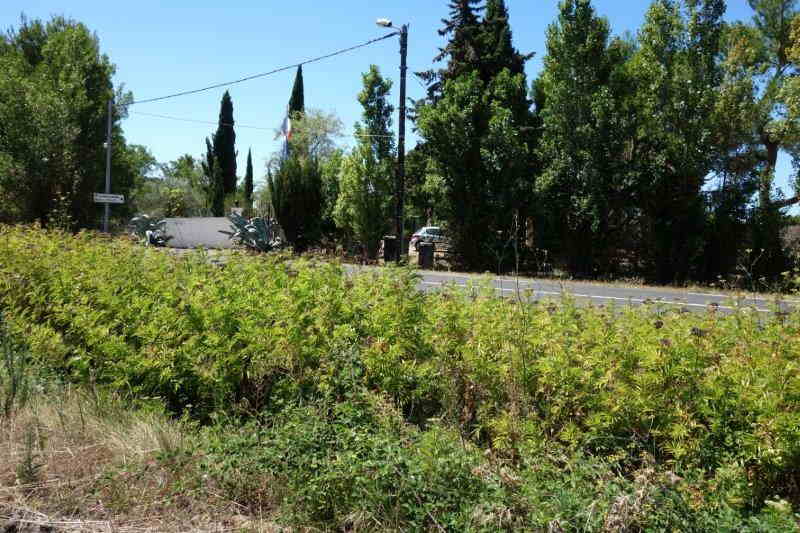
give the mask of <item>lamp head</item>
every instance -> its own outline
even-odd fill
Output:
[[[380,18],[376,20],[376,24],[379,26],[385,27],[389,28],[392,27],[392,22],[390,19],[384,18]]]

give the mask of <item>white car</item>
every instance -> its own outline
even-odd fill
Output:
[[[419,250],[419,244],[422,242],[427,242],[434,243],[434,245],[444,243],[447,241],[444,231],[440,227],[432,226],[428,226],[420,229],[413,234],[410,240],[409,247],[417,251]]]

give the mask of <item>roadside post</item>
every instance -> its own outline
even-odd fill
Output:
[[[112,95],[108,102],[107,113],[107,129],[106,152],[105,192],[105,196],[115,196],[110,194],[111,176],[111,152],[113,113],[113,104],[114,100]],[[93,195],[95,203],[104,203],[103,232],[108,234],[108,227],[110,208],[110,203],[124,203],[124,199],[120,195],[121,201],[98,200],[98,194]]]
[[[380,26],[396,30],[392,35],[398,35],[400,42],[400,85],[398,127],[398,144],[395,189],[395,228],[397,245],[394,249],[395,255],[392,259],[400,264],[404,250],[404,206],[405,184],[405,135],[406,101],[406,84],[408,37],[409,24],[405,24],[398,28],[392,24],[391,20],[383,18],[375,22]]]

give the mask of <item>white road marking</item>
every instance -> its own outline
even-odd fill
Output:
[[[714,297],[724,299],[735,299],[750,300],[770,302],[774,302],[776,298],[772,297],[767,298],[744,294],[734,295],[724,295],[708,293],[700,293],[688,292],[688,295]],[[796,304],[800,303],[800,300],[778,297],[778,301],[788,303]]]
[[[647,302],[678,306],[683,306],[707,308],[713,303],[704,303],[704,304],[684,302],[672,302],[664,300],[651,298],[645,299],[630,297],[622,297],[595,295],[557,291],[547,291],[534,289],[530,289],[533,296],[540,295],[552,295],[559,296],[564,294],[578,298],[621,301],[631,303],[637,303],[642,304]],[[444,282],[437,282],[421,281],[421,285],[444,286]],[[494,287],[494,290],[505,292],[518,292],[516,288],[511,289],[499,287]],[[734,311],[738,308],[716,304],[717,309]],[[756,312],[767,313],[772,310],[755,307]],[[455,286],[465,288],[466,284],[457,284],[456,282]]]

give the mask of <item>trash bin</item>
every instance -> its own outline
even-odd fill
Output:
[[[434,243],[425,242],[421,242],[419,245],[418,266],[423,269],[433,269],[434,263],[434,253],[435,247]]]
[[[391,235],[383,236],[384,262],[392,262],[396,260],[397,254],[397,240],[395,236]]]

